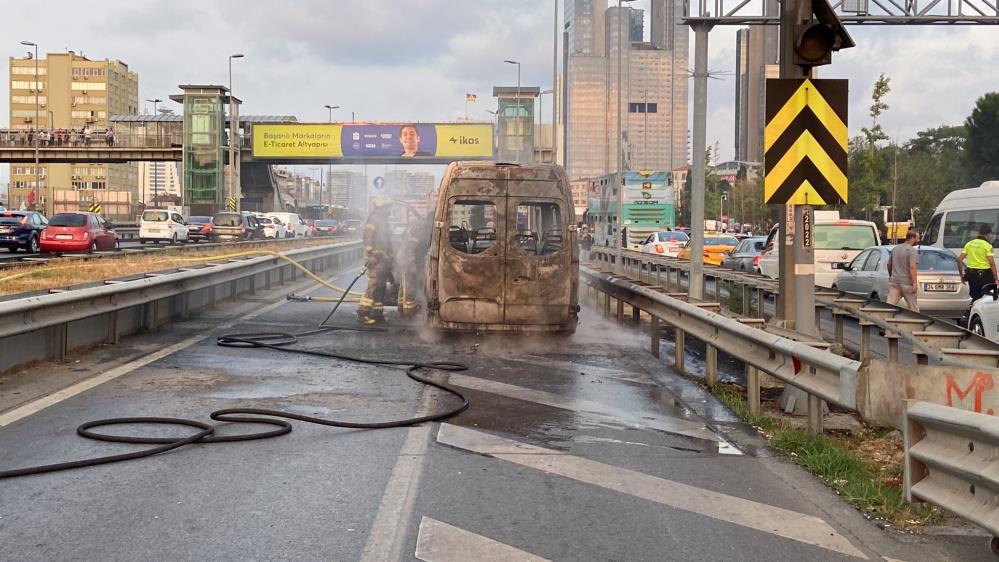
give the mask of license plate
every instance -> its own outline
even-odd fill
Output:
[[[9,228],[0,228],[0,233],[4,234],[8,234],[13,232],[13,229]]]
[[[147,230],[151,233],[157,233],[161,232],[161,230],[157,228],[150,228]]]
[[[957,285],[949,283],[934,284],[926,283],[924,286],[924,291],[929,292],[952,292],[957,290]]]
[[[70,240],[73,238],[71,234],[57,234],[54,238],[61,240]]]

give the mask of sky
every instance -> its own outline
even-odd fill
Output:
[[[0,22],[0,57],[25,56],[22,40],[38,42],[41,53],[74,50],[94,59],[118,58],[139,74],[140,100],[161,98],[177,93],[179,83],[228,83],[228,55],[239,52],[247,57],[233,61],[232,85],[236,96],[244,100],[242,114],[296,115],[301,121],[327,121],[326,104],[339,106],[333,120],[393,121],[450,121],[465,115],[465,93],[477,93],[478,101],[468,107],[469,118],[490,120],[487,109],[495,109],[492,85],[516,85],[516,68],[503,62],[504,58],[522,61],[522,84],[551,88],[554,0],[298,0],[284,3],[230,0],[195,2],[147,0],[109,0],[98,3],[38,0],[5,4]],[[821,68],[821,77],[850,79],[850,135],[869,124],[870,93],[876,77],[883,72],[891,78],[890,108],[881,120],[886,133],[903,141],[926,128],[962,122],[982,94],[999,89],[999,27],[889,26],[851,26],[858,47],[835,54],[833,65]],[[709,37],[709,68],[720,73],[709,84],[707,143],[718,143],[722,160],[733,156],[735,27],[716,27]],[[0,126],[9,125],[8,71],[3,73],[0,96],[4,103]],[[0,164],[0,187],[8,182],[8,167]],[[645,10],[648,21],[648,0],[631,4]],[[140,101],[140,107],[152,112],[151,104]]]

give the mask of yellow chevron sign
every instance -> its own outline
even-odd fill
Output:
[[[765,202],[769,204],[810,205],[826,205],[846,203],[848,194],[847,166],[848,158],[848,84],[847,80],[768,79],[766,85],[766,127],[764,133]]]

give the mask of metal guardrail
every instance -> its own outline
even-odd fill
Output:
[[[105,281],[105,285],[0,302],[0,372],[43,359],[63,360],[69,351],[102,343],[116,343],[121,335],[145,329],[153,329],[173,318],[186,318],[194,310],[213,307],[219,301],[255,293],[258,287],[270,288],[274,281],[280,284],[295,280],[299,273],[292,265],[273,256],[261,256],[182,268],[167,273],[148,273],[137,279]],[[313,271],[339,267],[360,262],[363,251],[361,242],[355,241],[293,250],[284,254]]]
[[[717,381],[717,349],[737,357],[752,368],[749,374],[749,390],[751,410],[758,410],[758,375],[753,369],[765,372],[809,395],[809,427],[821,432],[823,400],[852,410],[856,409],[857,381],[861,363],[818,349],[812,345],[753,328],[742,322],[705,309],[710,303],[690,303],[621,277],[580,267],[582,281],[597,291],[649,314],[652,318],[652,352],[658,356],[659,322],[666,322],[675,330],[675,368],[683,371],[685,334],[689,334],[705,343],[708,349],[706,380],[710,386]],[[605,313],[609,313],[609,299],[604,298]]]
[[[905,412],[904,439],[905,462],[904,487],[907,501],[925,500],[981,526],[993,534],[992,547],[997,554],[999,529],[999,422],[997,417],[926,402],[908,401]]]
[[[878,301],[856,297],[817,287],[816,312],[816,326],[822,325],[819,321],[822,310],[830,310],[835,323],[835,343],[844,344],[843,320],[850,317],[859,323],[861,338],[857,350],[862,360],[871,357],[872,341],[881,332],[887,334],[888,360],[897,362],[900,339],[907,341],[913,349],[918,363],[925,364],[931,359],[937,363],[966,367],[973,365],[992,368],[999,366],[999,343],[975,335],[944,320]],[[590,258],[605,269],[662,287],[671,292],[683,291],[681,273],[689,271],[689,261],[614,248],[593,248]],[[716,266],[704,265],[705,285],[710,278],[714,281],[713,296],[705,289],[703,294],[720,302],[722,284],[736,285],[740,287],[742,302],[741,314],[763,318],[764,296],[776,297],[779,289],[778,280],[756,274],[725,269]],[[754,296],[757,307],[753,307]]]

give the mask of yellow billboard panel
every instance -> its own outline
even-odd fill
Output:
[[[254,124],[252,142],[253,156],[259,158],[341,158],[343,154],[341,144],[341,136],[342,126],[338,124]]]
[[[491,124],[479,124],[465,123],[463,124],[436,124],[436,147],[435,156],[441,158],[457,157],[462,158],[493,158],[493,130]]]

